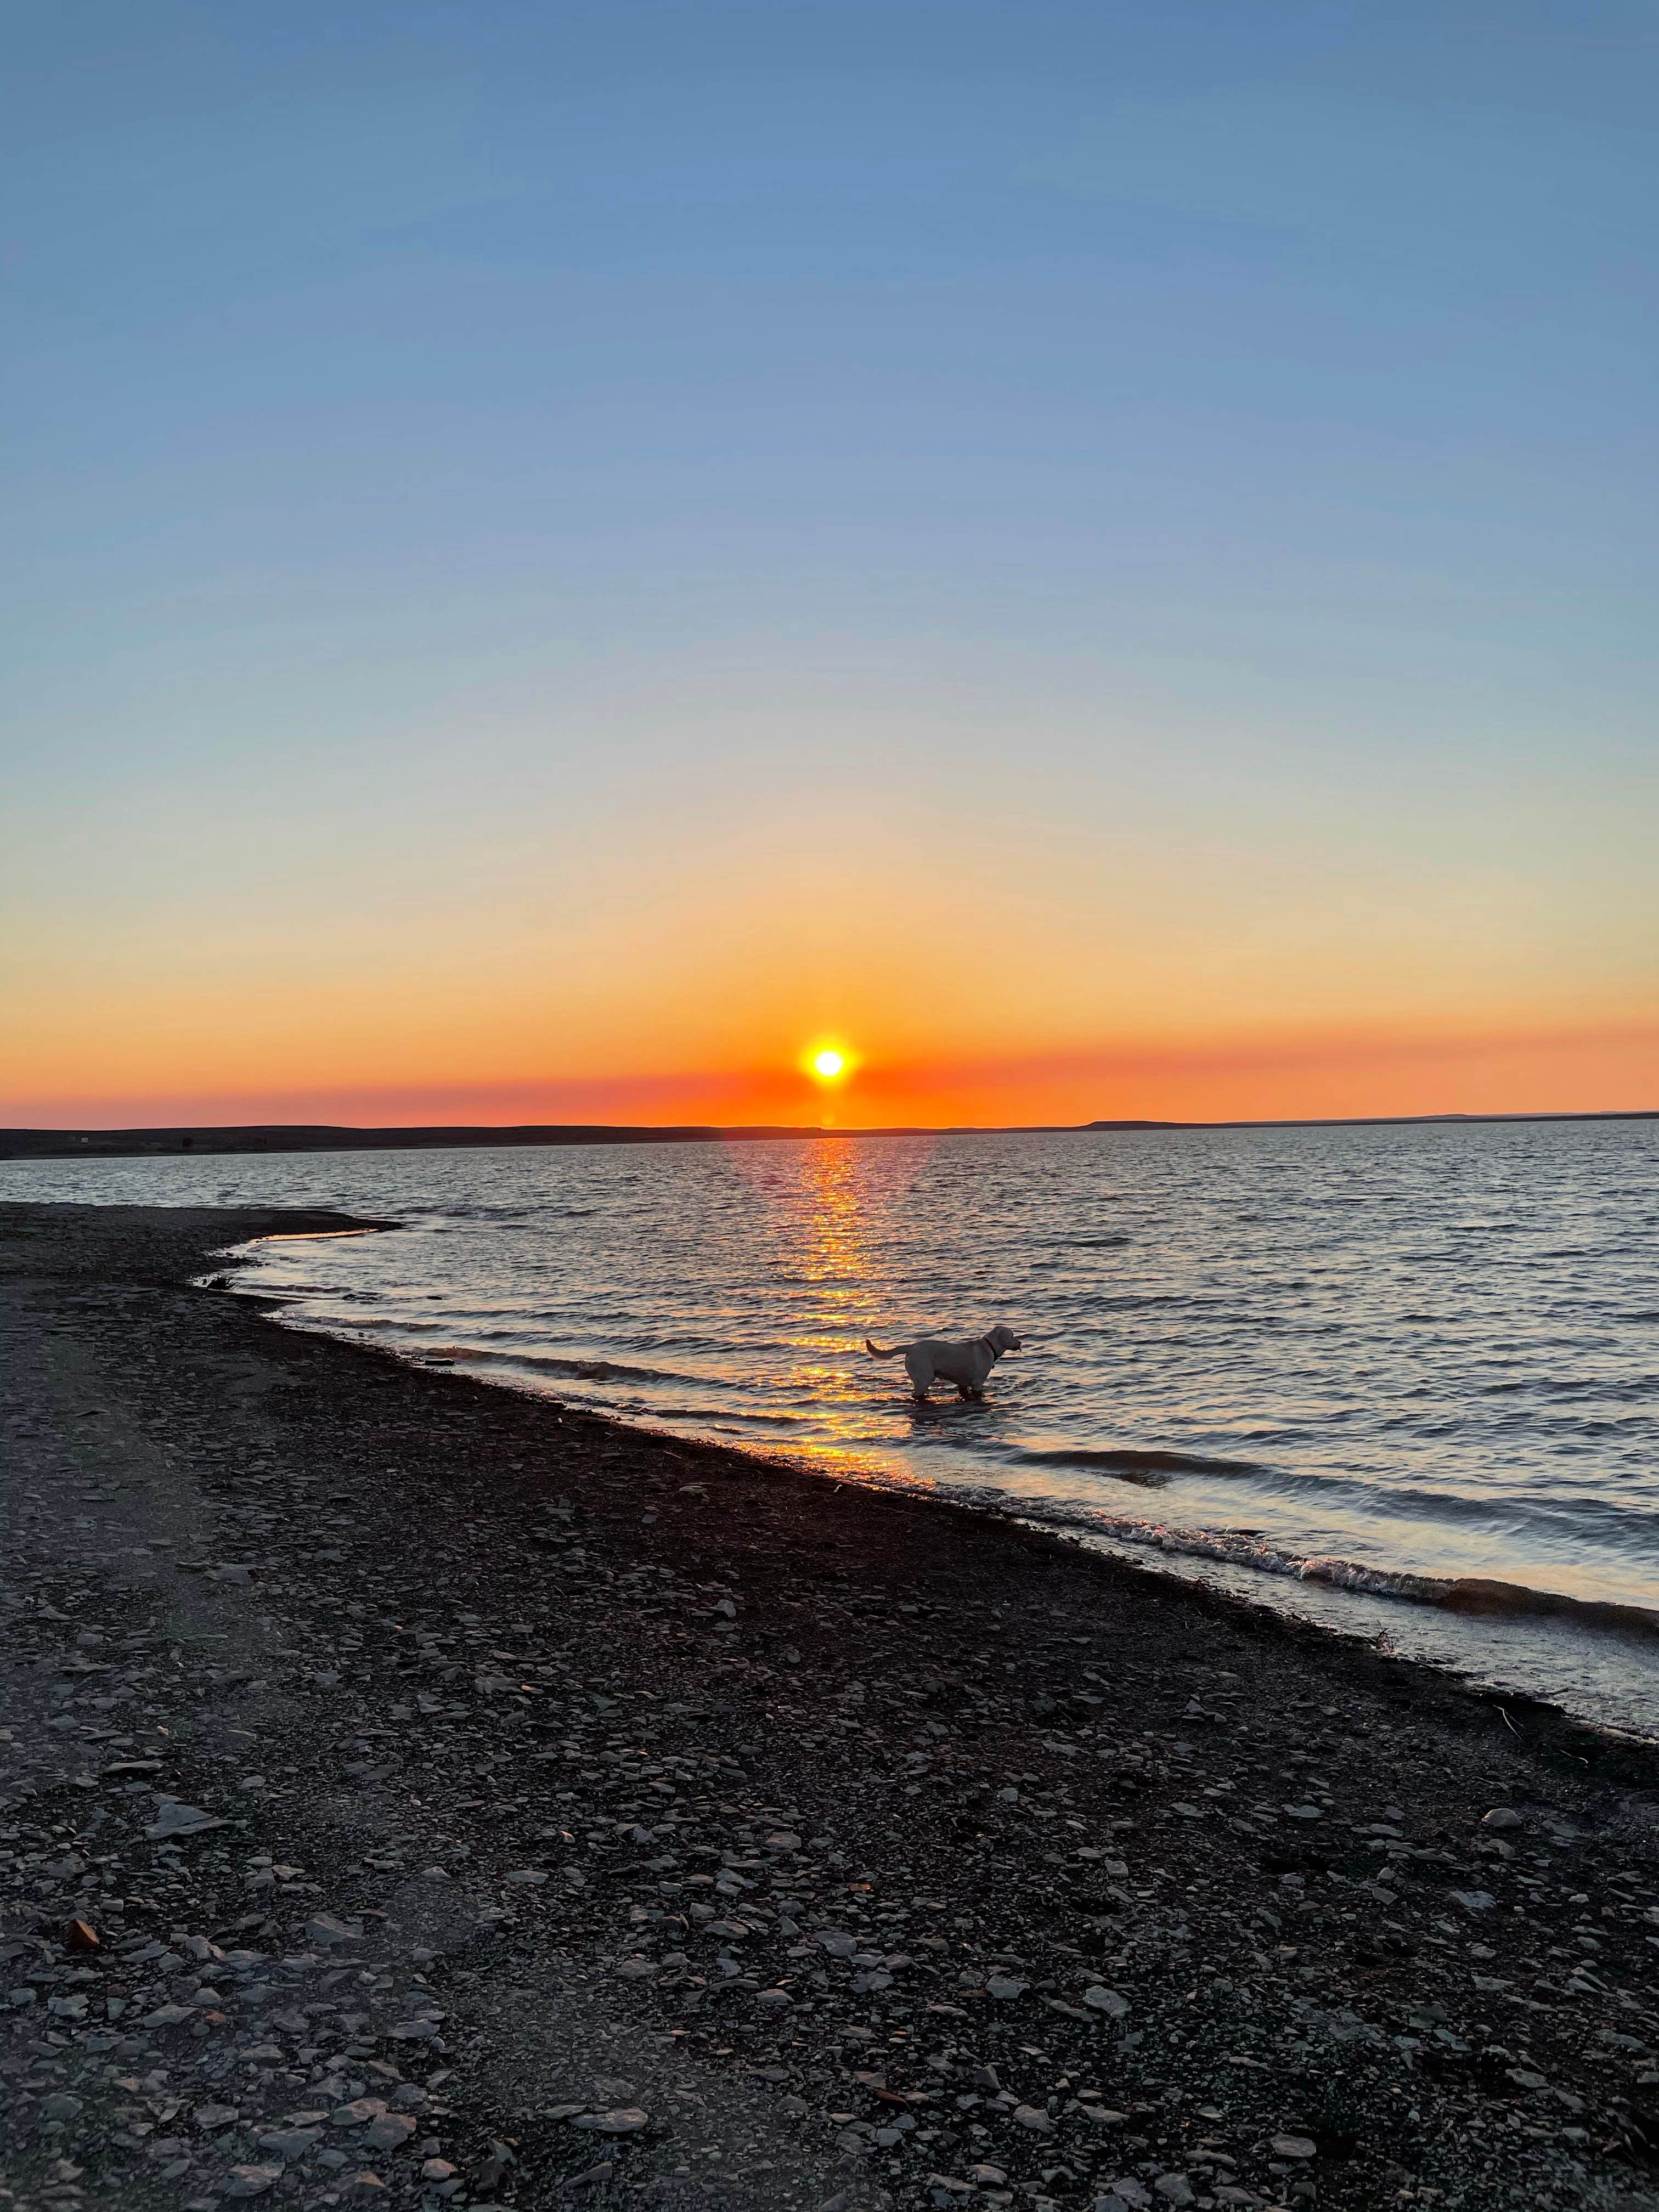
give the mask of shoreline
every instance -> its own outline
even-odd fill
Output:
[[[554,1374],[581,1375],[583,1361],[501,1351],[447,1339],[440,1351],[356,1328],[330,1328],[305,1319],[309,1297],[298,1289],[269,1293],[251,1288],[243,1293],[264,1309],[290,1308],[294,1323],[427,1372],[437,1370],[583,1411],[665,1443],[727,1449],[817,1482],[846,1481],[955,1507],[1005,1526],[1017,1523],[1057,1541],[1079,1543],[1124,1567],[1174,1579],[1319,1632],[1384,1648],[1395,1660],[1425,1667],[1494,1702],[1551,1711],[1610,1737],[1659,1747],[1659,1703],[1644,1709],[1641,1685],[1568,1680],[1573,1662],[1609,1644],[1638,1655],[1659,1640],[1659,1609],[1632,1599],[1588,1596],[1497,1573],[1440,1572],[1322,1553],[1310,1558],[1267,1537],[1043,1501],[997,1480],[980,1486],[957,1475],[923,1480],[878,1445],[865,1449],[860,1466],[838,1474],[834,1460],[815,1449],[760,1436],[728,1437],[714,1425],[653,1421],[592,1398],[567,1401]],[[402,1222],[366,1222],[355,1234],[402,1228]],[[1150,1451],[1133,1455],[1139,1464],[1181,1457]]]
[[[7,1567],[8,1818],[23,1830],[0,1886],[12,1976],[37,1976],[6,2041],[5,2179],[31,2204],[65,2149],[110,2203],[179,2205],[232,2191],[311,2205],[348,2201],[359,2168],[388,2203],[696,2206],[1177,2203],[1376,2206],[1431,2189],[1466,2205],[1650,2206],[1659,2123],[1659,1751],[1160,1572],[949,1502],[831,1482],[738,1449],[674,1438],[316,1333],[268,1327],[259,1300],[191,1286],[252,1236],[385,1226],[319,1213],[0,1205],[12,1555]],[[183,2083],[212,2124],[135,2118]],[[165,1792],[216,1824],[166,1834]],[[66,1948],[79,1917],[101,1938],[91,1954]]]
[[[1529,1112],[1290,1118],[1209,1121],[1102,1118],[1078,1124],[830,1126],[803,1124],[676,1125],[580,1124],[386,1126],[281,1124],[185,1125],[104,1129],[0,1127],[0,1161],[329,1152],[521,1148],[620,1145],[848,1140],[901,1137],[965,1137],[1388,1127],[1435,1129],[1481,1126],[1644,1121],[1659,1120],[1659,1108]]]

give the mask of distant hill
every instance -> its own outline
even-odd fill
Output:
[[[902,1135],[958,1136],[1006,1133],[1063,1133],[1295,1127],[1414,1127],[1489,1122],[1561,1122],[1659,1120],[1659,1109],[1595,1114],[1444,1115],[1244,1121],[1189,1122],[1136,1119],[1098,1120],[1080,1125],[1014,1125],[1007,1129],[908,1126],[875,1129],[834,1129],[784,1125],[716,1126],[545,1125],[359,1127],[342,1125],[251,1125],[89,1130],[0,1129],[0,1160],[191,1154],[204,1155],[544,1146],[836,1139]]]

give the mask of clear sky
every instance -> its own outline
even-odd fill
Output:
[[[1654,240],[1659,20],[1646,3],[891,0],[208,3],[56,0],[13,13],[5,79],[5,732],[0,854],[0,1120],[42,1123],[264,1119],[1022,1120],[1659,1106]],[[852,1078],[820,1094],[799,1064],[823,1040],[852,1048]]]

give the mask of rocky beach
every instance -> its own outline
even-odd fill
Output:
[[[252,1299],[227,1295],[236,1243],[359,1226],[325,1213],[0,1205],[0,1433],[4,1441],[2,2206],[44,2207],[658,2207],[658,2212],[997,2206],[1112,2212],[1170,2207],[1659,2207],[1659,1756],[1654,1749],[985,1515],[630,1428],[539,1398],[273,1325]]]

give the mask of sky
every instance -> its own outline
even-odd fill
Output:
[[[257,1121],[1026,1122],[1659,1107],[1653,113],[1659,21],[1645,4],[1324,0],[811,0],[223,5],[55,0],[13,15],[4,92],[3,730],[0,763],[0,1122],[60,1127]],[[801,1071],[830,1042],[851,1072],[827,1086]]]

